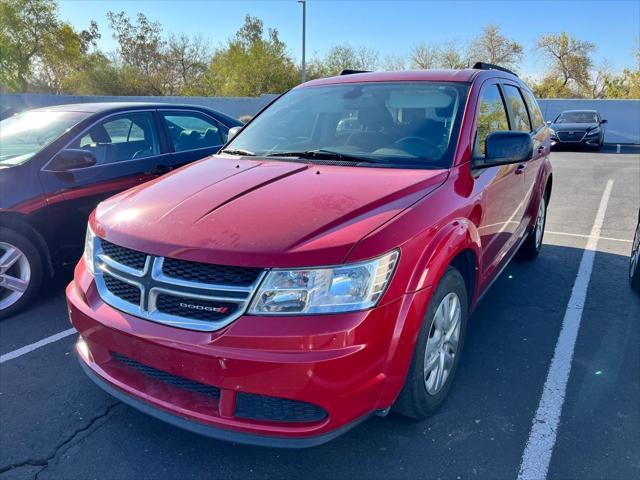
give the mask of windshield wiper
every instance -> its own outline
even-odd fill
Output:
[[[296,157],[309,159],[328,160],[333,160],[355,162],[360,163],[364,162],[369,163],[384,163],[384,162],[375,160],[370,158],[357,156],[323,149],[316,149],[318,150],[296,151],[291,151],[273,152],[264,156],[269,157]]]
[[[232,155],[255,156],[255,153],[247,150],[241,149],[225,149],[220,151],[220,153],[224,153]]]

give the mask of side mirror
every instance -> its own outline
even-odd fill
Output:
[[[64,149],[57,154],[54,158],[50,166],[51,170],[63,172],[64,171],[89,167],[96,164],[96,157],[92,151],[81,149]]]
[[[475,168],[485,168],[500,165],[525,162],[531,159],[533,154],[533,142],[530,134],[526,132],[506,131],[498,131],[490,134],[486,137],[485,149],[486,153],[484,158],[476,158],[473,163]]]
[[[231,140],[231,139],[237,135],[237,134],[242,128],[241,126],[237,126],[229,129],[228,134],[227,141]]]
[[[608,120],[606,119],[602,119],[600,122],[600,124],[607,124],[608,122]]]

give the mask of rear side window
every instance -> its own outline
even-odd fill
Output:
[[[161,113],[166,122],[175,151],[178,152],[218,146],[222,145],[223,141],[223,137],[217,122],[202,115],[194,113],[184,113],[173,112],[169,113]]]
[[[533,130],[536,131],[545,125],[545,121],[540,109],[537,101],[532,93],[526,90],[521,90],[524,95],[525,100],[533,123]]]
[[[519,89],[516,87],[509,85],[503,85],[506,100],[510,110],[512,118],[512,130],[527,132],[532,131],[525,104]]]
[[[509,130],[508,118],[500,90],[496,84],[492,84],[483,89],[479,102],[476,139],[474,149],[474,156],[484,156],[486,137],[491,133],[497,131],[505,131]]]

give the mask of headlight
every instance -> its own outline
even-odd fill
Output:
[[[94,245],[96,237],[88,224],[86,233],[84,251],[83,257],[87,268],[93,275],[94,272]]]
[[[588,135],[599,134],[601,130],[599,126],[596,127],[588,131]]]
[[[555,130],[553,128],[549,128],[549,130],[550,134],[555,136],[556,135],[557,135]]]
[[[284,315],[330,313],[362,310],[374,307],[382,295],[392,276],[399,255],[398,251],[393,251],[376,259],[364,262],[314,269],[271,270],[262,283],[248,313],[266,315]]]

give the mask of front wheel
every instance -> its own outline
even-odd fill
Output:
[[[524,241],[517,254],[518,259],[523,260],[533,260],[538,256],[542,247],[542,242],[545,230],[547,206],[548,200],[544,194],[540,201],[535,223],[532,229],[528,234],[526,240]]]
[[[468,311],[468,299],[464,280],[461,274],[454,267],[448,267],[434,294],[422,324],[405,383],[401,392],[393,407],[395,411],[405,416],[416,419],[423,419],[433,415],[444,402],[450,390],[458,365],[466,331]]]
[[[43,268],[40,255],[36,247],[23,235],[5,228],[0,228],[0,320],[16,313],[28,304],[37,292],[41,284]]]

